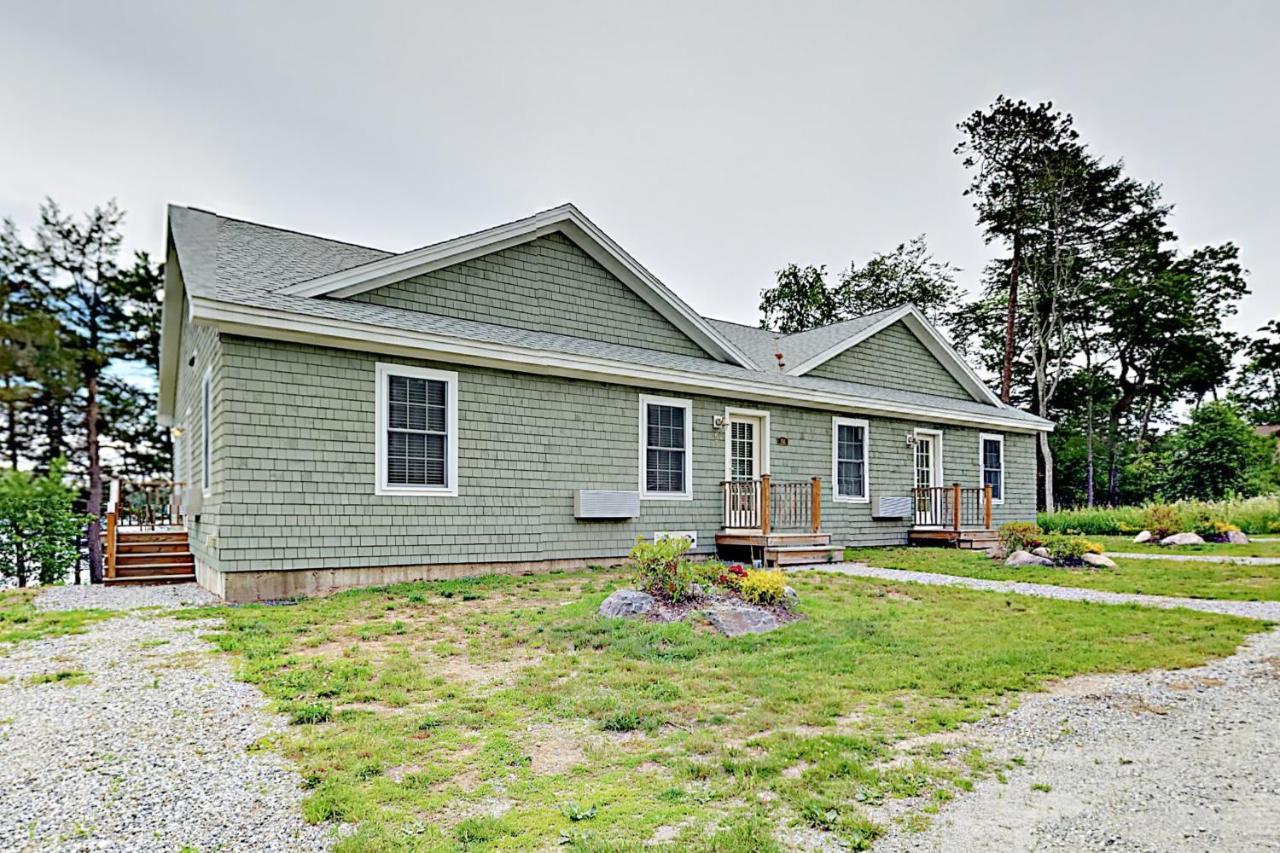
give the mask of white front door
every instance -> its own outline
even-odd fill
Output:
[[[764,472],[762,462],[763,457],[764,427],[763,418],[757,416],[730,414],[727,425],[726,479],[743,486],[726,486],[726,526],[750,529],[760,528],[760,490],[757,483]]]
[[[917,433],[914,448],[914,484],[917,489],[928,489],[941,485],[940,442],[937,435]],[[938,502],[936,492],[926,491],[918,494],[916,502],[916,525],[936,525],[941,523],[940,516],[937,511]]]

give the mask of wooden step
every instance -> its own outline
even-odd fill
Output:
[[[155,563],[193,563],[193,557],[189,551],[135,551],[125,552],[117,552],[117,565],[131,565]]]
[[[164,531],[125,531],[117,530],[117,543],[160,542],[188,542],[188,533],[182,530]]]
[[[732,546],[772,547],[801,546],[829,546],[831,539],[830,533],[771,533],[766,536],[759,531],[729,530],[716,533],[716,545]]]
[[[172,574],[186,574],[194,571],[194,560],[183,563],[172,562],[168,563],[153,563],[129,565],[123,565],[117,564],[115,573],[117,577],[145,575]]]
[[[184,539],[169,541],[165,540],[153,541],[117,541],[117,554],[166,552],[175,553],[187,553],[190,547],[189,543]]]
[[[150,585],[173,584],[195,582],[196,578],[194,574],[165,574],[161,575],[144,575],[109,578],[104,579],[104,586]]]
[[[842,549],[833,548],[828,545],[791,545],[766,548],[764,552],[764,560],[766,564],[776,566],[835,562],[839,560],[842,554]]]

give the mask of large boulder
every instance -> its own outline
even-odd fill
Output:
[[[1231,544],[1249,544],[1249,537],[1244,533],[1240,531],[1230,531],[1226,534],[1227,538],[1226,541]]]
[[[1094,568],[1117,568],[1117,564],[1105,555],[1087,552],[1081,556],[1082,563]]]
[[[1010,566],[1053,566],[1052,560],[1042,557],[1036,555],[1023,550],[1016,550],[1005,559],[1005,565]]]
[[[1041,546],[1032,549],[1030,553],[1036,556],[1051,560],[1051,555],[1049,551],[1046,547]]]
[[[1131,540],[1136,544],[1142,544],[1150,541],[1153,537],[1152,533],[1148,530],[1142,530]]]
[[[1196,545],[1204,544],[1205,540],[1197,534],[1193,532],[1184,532],[1171,535],[1160,540],[1159,544],[1163,546],[1173,546]]]
[[[774,614],[761,608],[743,606],[722,608],[709,611],[707,617],[714,628],[724,635],[730,637],[767,632],[778,628],[780,624]]]
[[[652,611],[656,603],[655,598],[647,593],[631,589],[621,589],[616,591],[603,601],[599,609],[601,615],[609,617],[620,617],[624,618],[645,616]]]

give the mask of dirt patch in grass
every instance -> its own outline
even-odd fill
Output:
[[[534,773],[542,775],[551,775],[562,774],[585,762],[587,757],[583,747],[584,733],[557,724],[541,723],[528,727],[524,737],[525,750],[531,759],[531,767]]]

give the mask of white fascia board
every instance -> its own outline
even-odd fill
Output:
[[[184,288],[180,267],[171,234],[166,233],[166,261],[162,304],[161,337],[158,377],[157,420],[163,426],[171,426],[175,412],[181,341],[182,311]]]
[[[523,219],[288,286],[279,290],[281,294],[305,297],[327,296],[343,298],[522,244],[554,232],[563,233],[651,306],[714,357],[750,368],[756,368],[746,354],[719,333],[576,208],[570,203]]]
[[[751,380],[711,376],[691,371],[663,368],[496,343],[473,341],[446,335],[404,330],[191,297],[192,322],[210,325],[226,333],[324,346],[503,369],[690,392],[830,411],[883,416],[887,415],[967,426],[999,427],[1008,431],[1031,433],[1053,430],[1052,423],[1043,426],[1013,419],[952,411],[929,406],[886,402],[872,398],[768,384],[766,376]]]
[[[901,320],[941,364],[970,394],[976,401],[1004,408],[1003,404],[921,312],[912,305],[903,305],[872,325],[828,348],[788,371],[789,375],[800,376],[805,374]]]

